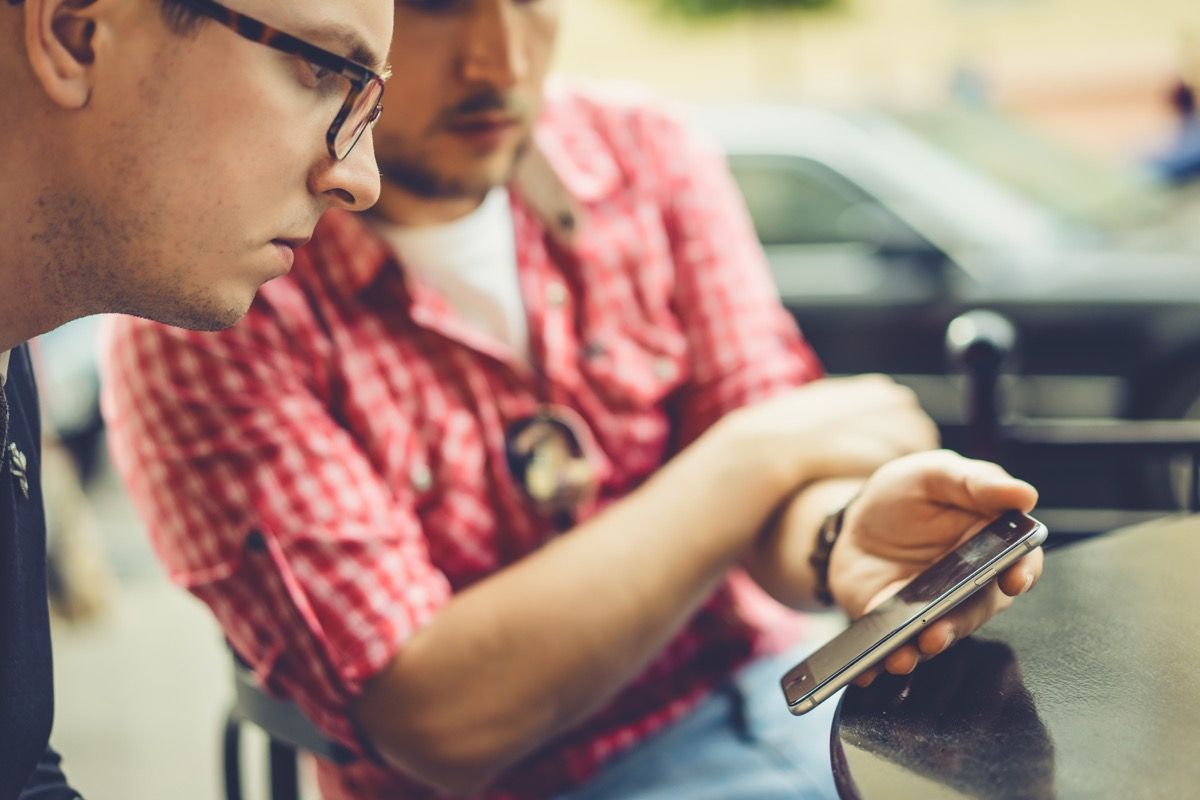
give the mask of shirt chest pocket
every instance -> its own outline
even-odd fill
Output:
[[[456,584],[464,579],[497,568],[499,550],[496,510],[490,480],[492,467],[487,456],[487,446],[477,421],[465,410],[453,409],[431,421],[409,457],[406,478],[415,500],[415,511],[424,530],[431,558]]]
[[[644,412],[656,409],[677,389],[683,385],[690,375],[686,340],[681,332],[669,330],[639,331],[610,326],[596,332],[586,341],[582,361],[584,375],[592,391],[616,413]]]
[[[626,329],[608,328],[597,333],[586,345],[581,367],[587,386],[582,399],[595,406],[587,416],[595,423],[593,432],[615,467],[614,477],[618,488],[635,484],[658,468],[667,455],[672,437],[673,424],[671,404],[672,395],[683,387],[691,376],[686,341],[682,334],[668,329],[655,330],[650,337]]]

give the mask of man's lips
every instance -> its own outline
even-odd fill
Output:
[[[272,244],[275,245],[279,252],[284,266],[284,271],[290,271],[294,263],[295,255],[295,251],[304,245],[310,237],[295,237],[277,238],[272,240]]]
[[[503,145],[507,138],[518,130],[520,119],[510,114],[498,113],[481,113],[483,114],[461,115],[453,117],[447,121],[445,129],[448,133],[467,145],[476,152],[493,152]]]
[[[311,236],[304,236],[302,237],[279,237],[272,240],[274,243],[288,247],[294,250],[301,248],[308,242]]]
[[[450,118],[445,125],[450,131],[466,133],[489,132],[515,127],[519,124],[520,120],[517,116],[503,113],[482,113],[484,114],[461,115]]]

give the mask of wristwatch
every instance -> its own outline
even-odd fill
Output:
[[[815,596],[824,606],[831,607],[835,604],[829,585],[829,571],[830,559],[833,548],[842,531],[846,513],[855,498],[851,498],[845,504],[825,518],[819,529],[814,547],[809,557],[809,562],[813,569],[816,577]]]

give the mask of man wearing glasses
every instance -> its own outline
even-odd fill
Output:
[[[198,329],[224,328],[242,317],[261,283],[286,273],[324,210],[362,210],[377,200],[380,181],[368,130],[381,108],[383,70],[393,5],[385,0],[342,0],[338,2],[238,0],[227,7],[208,0],[132,0],[87,3],[64,0],[8,0],[0,5],[0,171],[5,189],[0,204],[0,549],[0,800],[75,798],[47,744],[52,722],[52,684],[46,597],[45,532],[40,488],[37,400],[25,341],[74,318],[101,312],[124,312]]]
[[[244,323],[217,335],[186,332],[136,320],[120,320],[110,344],[106,401],[114,454],[171,575],[210,605],[237,652],[274,692],[291,698],[327,735],[359,753],[349,766],[319,765],[326,800],[377,798],[761,798],[829,795],[828,711],[792,719],[778,689],[798,617],[769,601],[748,577],[791,606],[830,598],[855,615],[951,546],[972,524],[1007,507],[1031,507],[1036,493],[998,468],[933,451],[935,431],[910,394],[881,377],[828,380],[776,298],[760,248],[721,158],[675,121],[635,99],[602,96],[544,80],[561,9],[555,0],[450,0],[398,3],[391,58],[399,76],[375,134],[384,183],[374,215],[329,214],[287,278],[265,287]],[[899,673],[970,632],[1038,578],[1041,552],[1011,569],[980,601],[935,625],[886,663]],[[859,490],[847,513],[822,520]]]

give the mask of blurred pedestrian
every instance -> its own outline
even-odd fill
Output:
[[[1176,124],[1175,130],[1165,151],[1153,157],[1151,167],[1167,182],[1181,184],[1200,177],[1200,115],[1197,110],[1197,83],[1200,79],[1200,62],[1191,36],[1184,36],[1181,48],[1182,56],[1179,74],[1167,93],[1167,101]]]

